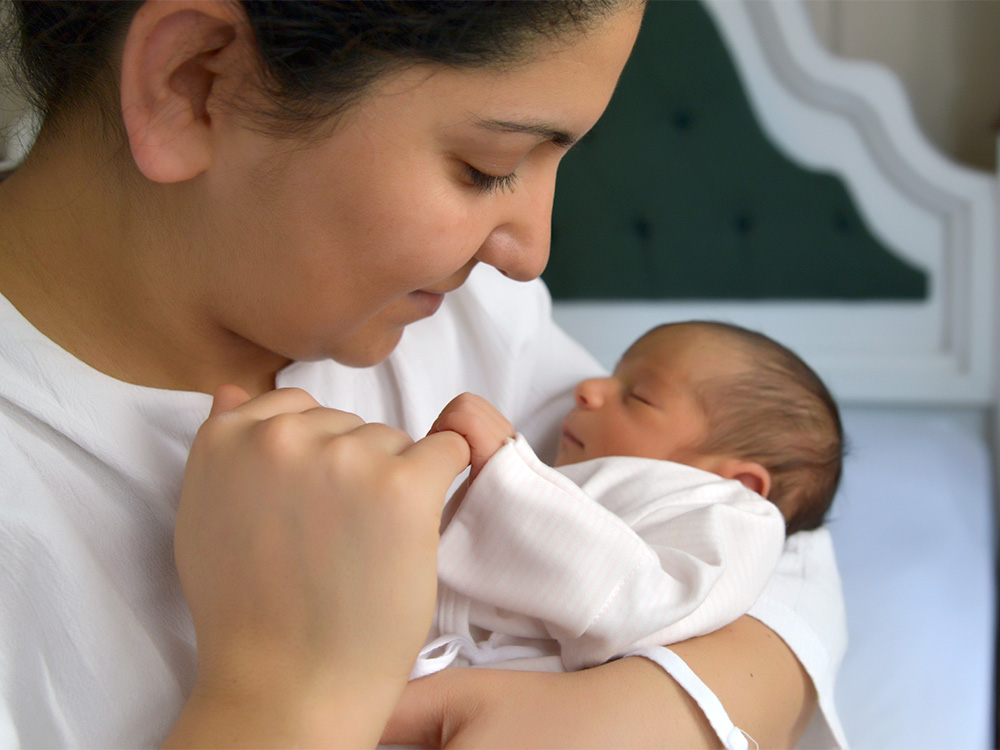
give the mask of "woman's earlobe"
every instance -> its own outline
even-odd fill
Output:
[[[188,180],[204,172],[212,162],[212,137],[211,98],[216,95],[220,76],[231,72],[219,61],[228,49],[238,44],[240,19],[229,3],[200,0],[189,2],[153,2],[145,2],[135,15],[127,33],[123,50],[121,76],[121,101],[123,118],[133,158],[140,172],[152,181],[166,183]]]

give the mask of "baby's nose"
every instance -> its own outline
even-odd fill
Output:
[[[595,409],[600,407],[604,400],[602,383],[605,379],[594,378],[583,381],[576,386],[575,393],[575,398],[579,407],[587,409]]]

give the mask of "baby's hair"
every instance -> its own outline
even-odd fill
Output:
[[[800,357],[783,345],[760,333],[727,323],[708,321],[690,321],[675,325],[695,326],[706,332],[724,336],[736,344],[734,355],[746,358],[747,366],[734,375],[708,377],[695,384],[696,392],[708,416],[709,436],[699,450],[708,454],[725,454],[760,463],[771,475],[770,498],[786,516],[786,534],[817,528],[823,523],[840,481],[844,451],[844,435],[838,407],[822,380]]]

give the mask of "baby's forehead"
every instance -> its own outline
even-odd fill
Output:
[[[730,332],[723,329],[691,323],[687,324],[668,324],[651,330],[635,341],[622,358],[622,362],[642,360],[661,367],[672,368],[682,365],[698,368],[738,369],[743,363],[742,354],[747,350],[742,341]]]
[[[754,358],[746,343],[726,331],[692,324],[664,326],[653,330],[638,339],[622,358],[617,369],[656,388],[665,398],[671,394],[684,397],[692,395],[700,399],[740,381],[742,377],[754,369]]]

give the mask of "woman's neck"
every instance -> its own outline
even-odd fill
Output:
[[[137,175],[133,179],[109,151],[63,133],[39,141],[24,165],[0,185],[0,291],[40,332],[87,364],[117,379],[152,387],[209,392],[222,383],[233,382],[255,394],[274,388],[274,375],[287,361],[217,326],[201,304],[202,294],[187,257],[193,246],[176,228],[183,224],[166,220],[168,215],[183,216],[178,188],[149,183]]]

